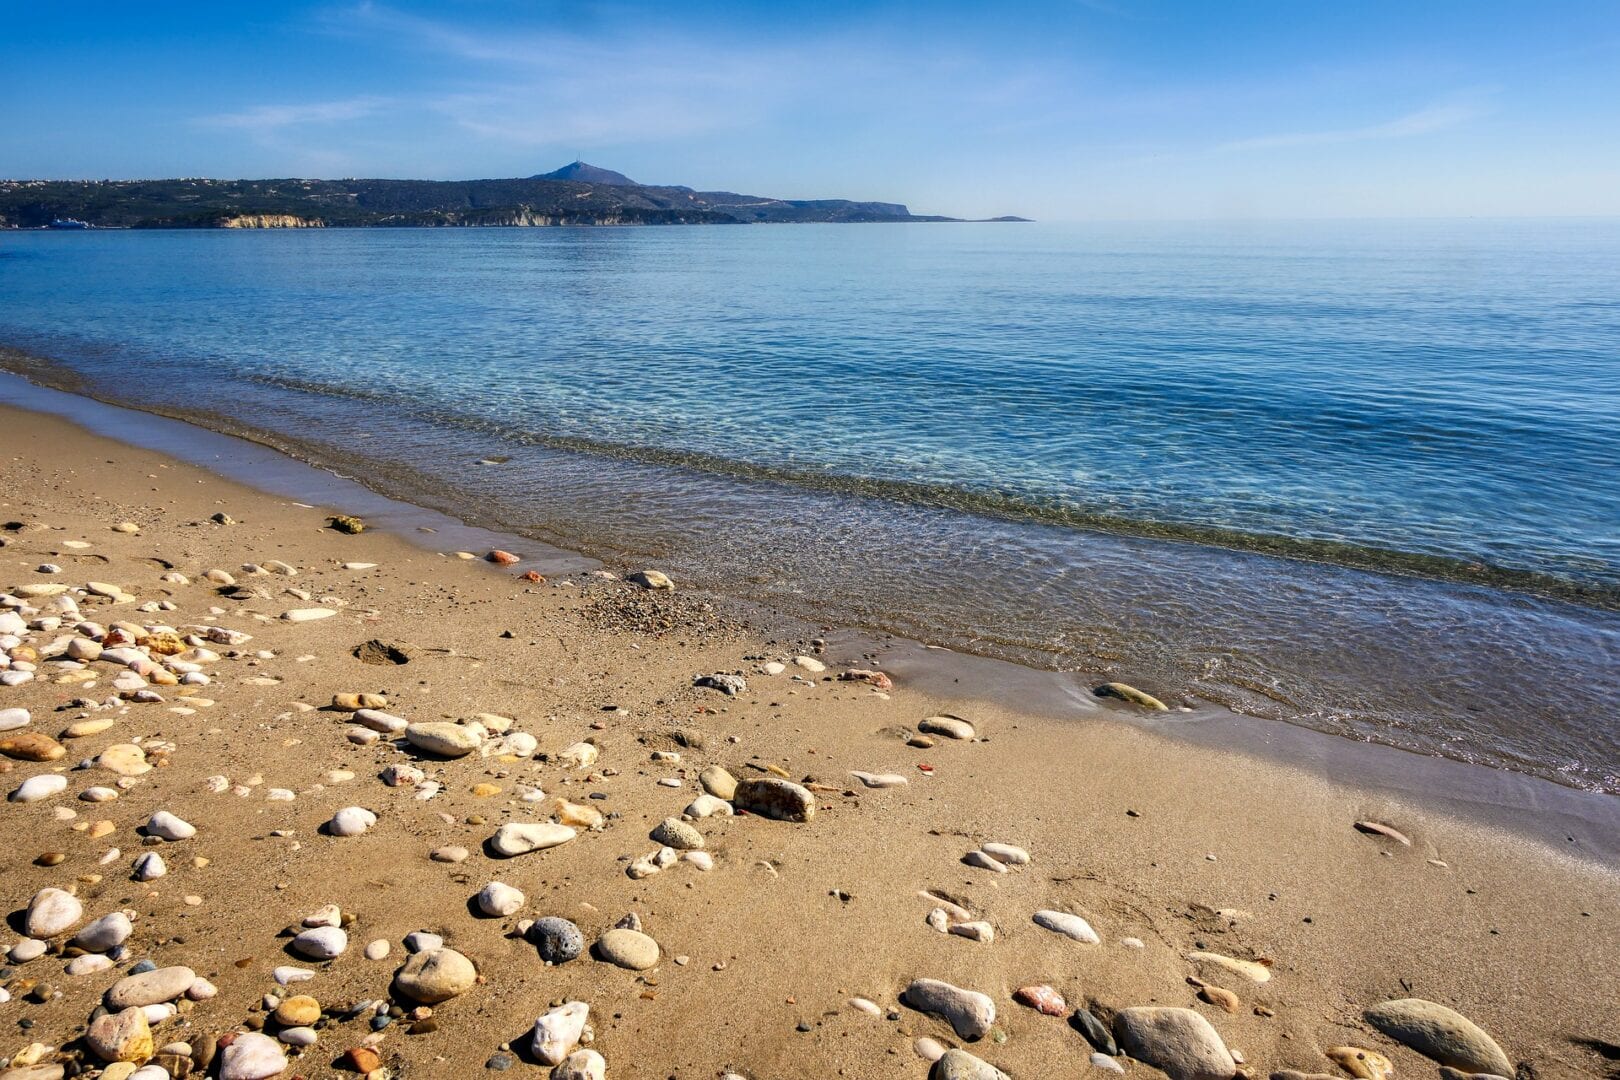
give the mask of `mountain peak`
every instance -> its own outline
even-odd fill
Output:
[[[615,186],[640,186],[634,181],[620,173],[577,160],[554,171],[531,177],[531,179],[567,181]]]

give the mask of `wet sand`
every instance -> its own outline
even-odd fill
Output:
[[[0,689],[0,707],[31,710],[30,730],[54,736],[83,716],[117,721],[46,764],[0,759],[5,790],[138,739],[164,763],[103,804],[75,797],[118,778],[102,768],[66,772],[66,792],[1,808],[11,839],[0,867],[12,931],[39,888],[75,890],[88,920],[123,908],[135,912],[127,954],[110,970],[69,977],[57,952],[7,968],[8,1058],[34,1042],[74,1052],[100,996],[137,960],[190,967],[219,990],[156,1027],[156,1045],[263,1026],[273,967],[293,963],[318,972],[296,987],[329,1009],[386,998],[409,932],[431,930],[474,961],[482,979],[418,1026],[332,1020],[286,1075],[336,1076],[338,1057],[372,1035],[390,1076],[474,1076],[510,1043],[515,1074],[544,1075],[526,1050],[534,1019],[560,1000],[589,1001],[594,1041],[611,1077],[923,1077],[913,1039],[964,1044],[948,1025],[898,1003],[911,980],[932,977],[987,994],[996,1004],[994,1031],[969,1048],[1015,1077],[1082,1073],[1092,1050],[1070,1024],[1012,1001],[1015,988],[1042,982],[1101,1016],[1147,1004],[1198,1010],[1259,1077],[1284,1067],[1345,1076],[1323,1053],[1346,1043],[1387,1053],[1400,1075],[1436,1076],[1437,1065],[1375,1031],[1361,1013],[1388,998],[1425,997],[1466,1014],[1539,1078],[1602,1074],[1599,1045],[1620,1042],[1620,913],[1613,862],[1599,848],[1463,815],[1443,790],[1399,791],[1151,730],[1108,707],[1060,717],[1006,692],[974,664],[909,674],[904,648],[831,633],[824,653],[786,621],[746,620],[678,587],[672,597],[594,575],[588,562],[538,548],[507,569],[453,555],[475,539],[459,534],[335,533],[326,520],[360,506],[308,507],[41,415],[5,409],[4,518],[36,527],[6,531],[4,585],[116,583],[132,602],[77,596],[84,618],[240,629],[254,638],[206,667],[208,686],[151,686],[162,702],[75,706],[109,699],[114,667],[93,663],[94,689],[48,660],[25,685]],[[781,772],[815,790],[816,816],[802,825],[752,815],[698,819],[713,870],[681,863],[637,881],[629,863],[658,849],[648,832],[699,796],[698,770],[714,763],[745,779]],[[334,693],[387,693],[390,713],[418,723],[499,713],[538,741],[539,757],[433,760],[384,739],[356,746]],[[561,915],[594,939],[632,911],[662,949],[659,966],[638,974],[587,956],[549,968],[515,929],[519,920]],[[497,860],[481,848],[502,823],[548,821],[560,796],[611,815],[604,826],[550,850]],[[351,915],[348,951],[327,965],[293,958],[282,930],[330,902]],[[934,930],[920,888],[947,895],[995,928],[990,944]],[[943,711],[969,718],[979,738],[909,747],[920,720]],[[1032,861],[1001,874],[963,864],[966,853],[996,841],[1028,849]],[[148,846],[134,830],[162,809],[198,826],[195,838]],[[495,879],[527,894],[511,917],[479,917],[470,898]],[[1083,915],[1102,939],[1082,945],[1033,924],[1041,908]],[[1197,949],[1270,964],[1265,984],[1184,957]],[[430,800],[378,778],[392,764],[414,764],[444,788]],[[415,646],[408,665],[363,664],[352,651],[370,638]],[[363,836],[324,836],[321,825],[350,805],[378,815]],[[835,676],[875,663],[898,676],[888,694]],[[695,675],[740,672],[748,689],[734,698],[692,684]],[[131,881],[131,863],[158,849],[171,871],[153,883]],[[601,749],[594,767],[570,770],[555,757],[587,737]],[[1235,1012],[1198,1000],[1191,976],[1234,992]],[[828,669],[764,674],[765,666],[813,653]],[[223,568],[250,592],[231,600],[201,575]],[[850,771],[902,774],[905,786],[867,790]],[[337,615],[302,624],[278,616],[323,604]],[[1399,829],[1411,846],[1353,827],[1367,819]],[[432,862],[428,852],[452,844],[471,850],[463,863]],[[297,576],[245,574],[244,562],[297,567]],[[247,793],[212,793],[207,778],[221,774]],[[361,955],[378,938],[392,943],[386,961]],[[856,995],[879,1005],[878,1017],[845,1004]],[[139,613],[140,604],[165,599],[177,610]],[[23,635],[43,644],[72,629]],[[520,580],[535,565],[549,581]]]

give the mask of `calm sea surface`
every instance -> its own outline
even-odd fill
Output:
[[[594,553],[657,562],[680,577],[824,620],[865,625],[1042,666],[1081,669],[1334,732],[1620,792],[1620,221],[1237,224],[1233,225],[947,225],[396,231],[0,233],[0,342],[58,362],[100,396],[266,433],[393,494]]]

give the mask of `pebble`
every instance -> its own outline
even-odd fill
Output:
[[[286,986],[314,979],[316,973],[311,970],[288,965],[274,967],[271,973],[273,979],[278,985]]]
[[[979,920],[973,921],[951,923],[947,928],[948,933],[979,942],[988,944],[994,942],[994,931],[992,925],[986,921]]]
[[[714,816],[732,816],[734,812],[730,802],[709,794],[703,794],[694,799],[683,811],[684,816],[695,819],[702,819]]]
[[[571,1054],[549,1074],[549,1080],[605,1080],[606,1063],[601,1054],[592,1049],[580,1049]]]
[[[981,850],[974,850],[967,853],[962,859],[963,863],[971,867],[988,870],[997,873],[1008,873],[1007,868],[1005,864],[993,858]]]
[[[31,715],[28,709],[15,707],[11,708],[0,709],[0,732],[8,731],[27,726],[31,721]]]
[[[1100,1052],[1093,1052],[1090,1057],[1092,1067],[1123,1075],[1125,1073],[1125,1069],[1115,1058]]]
[[[877,774],[859,771],[851,771],[850,775],[866,787],[873,789],[878,789],[905,785],[909,783],[908,778],[900,774],[890,773]]]
[[[92,953],[76,957],[67,964],[65,970],[66,974],[70,976],[79,976],[111,969],[114,965],[112,960],[108,956]]]
[[[536,1020],[533,1031],[531,1046],[534,1054],[547,1064],[558,1065],[574,1050],[583,1035],[589,1012],[589,1004],[579,1001],[570,1001],[545,1013]]]
[[[137,857],[133,865],[133,879],[144,882],[155,880],[164,876],[167,872],[167,868],[162,857],[155,852],[146,852]]]
[[[410,726],[408,722],[401,718],[375,709],[361,708],[352,713],[353,720],[374,731],[384,734],[396,734],[404,731]]]
[[[48,773],[34,776],[26,780],[9,794],[8,800],[15,803],[29,803],[42,800],[60,793],[68,786],[67,778],[59,774]]]
[[[376,814],[363,807],[351,806],[338,810],[327,824],[327,830],[332,836],[345,837],[361,835],[377,822]]]
[[[939,980],[919,979],[912,982],[901,995],[902,1003],[918,1011],[937,1016],[949,1023],[960,1038],[976,1040],[989,1032],[995,1020],[996,1012],[993,1000],[985,994],[961,988]]]
[[[57,760],[66,755],[66,749],[54,739],[44,733],[35,731],[21,731],[16,733],[0,737],[0,754],[14,759],[41,763]]]
[[[973,725],[962,718],[949,714],[941,714],[928,717],[918,724],[918,730],[925,734],[937,735],[956,740],[972,740],[976,733]]]
[[[526,899],[520,890],[495,880],[485,885],[476,896],[476,902],[479,908],[485,915],[493,917],[504,917],[514,914],[522,908]]]
[[[339,927],[331,926],[322,926],[303,931],[294,937],[291,943],[292,949],[300,955],[313,960],[323,961],[334,959],[346,951],[348,944],[347,933]]]
[[[454,864],[463,862],[471,855],[467,848],[460,846],[447,846],[434,849],[430,854],[430,859],[437,862]]]
[[[443,948],[445,944],[444,939],[440,935],[422,931],[416,931],[406,935],[404,943],[408,952],[413,953],[427,952]]]
[[[296,995],[287,998],[274,1007],[273,1016],[277,1023],[286,1026],[296,1027],[313,1025],[319,1020],[321,1013],[321,1005],[316,998],[306,995]]]
[[[1229,990],[1214,985],[1206,985],[1199,988],[1197,996],[1203,1001],[1221,1008],[1228,1013],[1233,1014],[1237,1013],[1241,1004],[1240,1000],[1236,994]]]
[[[980,850],[994,859],[1006,865],[1028,865],[1032,858],[1026,850],[1012,845],[997,843],[988,843],[981,845]]]
[[[1136,1007],[1122,1010],[1114,1017],[1114,1027],[1120,1048],[1131,1057],[1160,1069],[1172,1080],[1229,1080],[1237,1072],[1237,1064],[1218,1033],[1202,1015],[1190,1009],[1161,1007]]]
[[[570,745],[558,754],[556,760],[560,766],[577,769],[587,768],[597,761],[600,751],[598,746],[589,740],[585,740]]]
[[[653,841],[678,851],[697,850],[705,846],[704,837],[694,827],[678,818],[670,817],[665,819],[651,831],[650,837]]]
[[[114,912],[94,920],[79,931],[71,940],[71,944],[93,953],[102,953],[123,944],[134,931],[130,918],[122,912]]]
[[[953,1048],[945,1051],[936,1062],[930,1076],[930,1080],[1010,1080],[1006,1073],[962,1049]]]
[[[1078,915],[1050,910],[1042,910],[1035,913],[1032,920],[1039,926],[1084,944],[1100,944],[1100,938],[1086,920]]]
[[[715,673],[697,676],[692,684],[697,687],[712,688],[729,697],[734,697],[747,692],[747,682],[742,676],[728,673]]]
[[[1116,682],[1101,684],[1093,690],[1096,697],[1110,697],[1156,711],[1169,711],[1167,706],[1160,700],[1127,684]]]
[[[654,569],[648,569],[633,573],[627,576],[625,580],[649,590],[674,590],[674,585],[671,579],[664,573]]]
[[[736,785],[733,801],[736,807],[763,816],[791,822],[805,823],[813,820],[816,808],[813,795],[803,786],[783,779],[766,777],[744,780]]]
[[[306,928],[324,927],[328,926],[337,927],[342,926],[342,912],[338,904],[326,904],[301,920],[301,925]]]
[[[154,813],[146,824],[147,835],[155,836],[166,841],[179,841],[194,837],[197,831],[196,827],[168,811],[161,810]]]
[[[33,939],[47,939],[63,933],[78,923],[83,916],[83,906],[78,898],[58,888],[47,887],[36,893],[28,905],[24,923],[25,932]]]
[[[880,1006],[868,999],[859,997],[848,998],[847,1003],[850,1007],[873,1016],[882,1016],[882,1010]]]
[[[99,786],[92,786],[79,794],[79,800],[95,803],[114,801],[119,797],[119,792],[115,788]]]
[[[109,1008],[120,1009],[166,1003],[182,996],[198,977],[193,970],[182,966],[170,966],[130,975],[114,984],[106,993],[105,1002]]]
[[[578,927],[569,920],[558,917],[546,917],[538,920],[529,928],[528,937],[533,941],[542,960],[554,964],[566,963],[575,959],[583,952],[585,945],[584,936]]]
[[[713,857],[709,853],[701,851],[689,851],[680,856],[682,861],[690,864],[700,871],[707,872],[713,869],[714,863]]]
[[[292,609],[282,613],[281,618],[285,621],[296,623],[311,622],[331,617],[339,613],[333,608],[307,608],[305,609]]]
[[[1211,965],[1242,976],[1258,984],[1267,983],[1271,978],[1271,973],[1268,967],[1259,963],[1226,956],[1216,953],[1199,951],[1186,954],[1186,959],[1200,965]]]
[[[615,928],[606,932],[596,943],[596,950],[600,959],[620,967],[637,971],[650,969],[658,963],[660,956],[659,946],[653,938],[637,930]]]
[[[1350,1046],[1330,1047],[1324,1051],[1325,1056],[1359,1080],[1391,1080],[1394,1073],[1393,1065],[1388,1058],[1378,1052]]]
[[[287,1045],[297,1047],[308,1047],[316,1044],[318,1036],[314,1028],[305,1026],[286,1028],[280,1031],[277,1036],[280,1041]]]
[[[392,787],[409,786],[415,786],[423,782],[426,778],[425,772],[415,766],[400,764],[392,764],[382,771],[381,778],[386,785]]]
[[[220,1080],[265,1080],[277,1076],[288,1068],[288,1060],[276,1040],[257,1032],[237,1033],[230,1045],[223,1049],[219,1074]]]
[[[738,782],[732,774],[722,766],[710,765],[702,770],[699,776],[699,781],[705,792],[714,797],[728,802],[734,798]]]
[[[115,1013],[105,1013],[91,1022],[86,1035],[86,1041],[97,1057],[106,1062],[124,1062],[143,1063],[154,1055],[154,1043],[147,1017],[140,1008],[126,1008]]]
[[[387,958],[391,951],[391,943],[385,939],[377,939],[370,942],[365,946],[364,955],[368,960],[379,961]]]
[[[405,996],[420,1003],[431,1005],[446,1001],[470,989],[477,982],[477,972],[471,960],[456,950],[442,947],[412,954],[395,975],[395,986]]]
[[[1049,985],[1038,984],[1020,987],[1013,994],[1014,1000],[1051,1016],[1062,1016],[1067,1010],[1067,1003],[1059,992]]]
[[[405,736],[410,745],[424,752],[447,758],[459,758],[477,750],[482,742],[482,736],[478,728],[447,722],[410,723],[405,729]]]
[[[1366,1020],[1385,1035],[1442,1064],[1467,1072],[1476,1072],[1511,1077],[1516,1074],[1513,1064],[1491,1036],[1461,1014],[1443,1005],[1422,999],[1411,998],[1383,1002],[1364,1011]]]
[[[578,833],[570,826],[547,823],[509,823],[500,827],[489,842],[494,853],[503,857],[510,857],[558,846],[574,839]]]

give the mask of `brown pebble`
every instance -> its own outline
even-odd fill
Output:
[[[1240,1001],[1236,994],[1229,990],[1217,986],[1205,985],[1198,992],[1198,997],[1205,1002],[1219,1007],[1230,1013],[1236,1013],[1240,1006]]]
[[[66,857],[65,853],[59,852],[45,852],[36,857],[35,864],[44,867],[53,867],[58,865],[65,861]]]
[[[356,1072],[369,1073],[380,1068],[382,1064],[381,1056],[375,1049],[363,1046],[349,1049],[343,1056],[341,1066]]]

